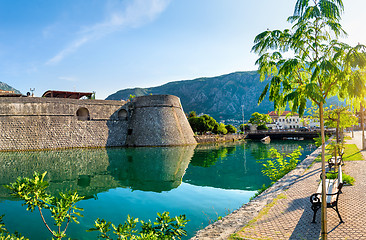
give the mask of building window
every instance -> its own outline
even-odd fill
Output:
[[[76,115],[78,119],[78,120],[82,121],[86,121],[91,119],[90,118],[89,112],[87,108],[81,107],[83,108],[79,108],[76,113]]]

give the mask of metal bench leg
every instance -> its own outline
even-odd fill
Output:
[[[310,208],[314,211],[312,223],[316,223],[315,219],[316,217],[316,215],[317,211],[321,208],[318,206],[314,206],[314,205]]]
[[[344,221],[342,219],[338,209],[338,207],[336,204],[335,208],[333,208],[337,213],[340,220],[340,223],[344,223]]]

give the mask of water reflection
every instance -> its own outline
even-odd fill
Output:
[[[54,194],[58,192],[76,189],[80,194],[88,198],[92,197],[101,192],[118,187],[130,188],[133,190],[138,190],[158,192],[168,191],[179,186],[185,171],[193,154],[195,146],[187,146],[183,147],[157,148],[144,148],[126,149],[122,148],[102,149],[77,149],[57,151],[29,152],[0,152],[0,185],[4,185],[15,181],[18,176],[31,177],[34,171],[41,172],[47,171],[46,180],[50,182],[49,191]],[[7,191],[3,188],[0,188],[0,198],[9,198]]]
[[[303,145],[305,155],[315,150],[309,142],[281,141],[273,141],[268,145],[249,141],[247,142],[221,144],[178,147],[138,148],[81,149],[76,149],[57,151],[29,152],[0,152],[0,184],[3,185],[15,181],[17,176],[31,177],[34,171],[41,172],[47,171],[46,180],[51,183],[49,188],[51,193],[76,189],[80,194],[89,198],[95,197],[98,193],[107,191],[113,188],[121,187],[136,190],[159,192],[168,191],[178,187],[183,181],[198,186],[207,186],[224,189],[255,190],[260,188],[263,183],[269,183],[268,179],[261,174],[262,165],[257,161],[269,158],[269,148],[274,147],[282,153],[289,153],[296,149],[299,145]],[[0,188],[0,198],[10,198],[4,188]]]
[[[261,173],[262,167],[261,161],[265,160],[270,158],[269,153],[269,149],[273,147],[282,153],[288,153],[292,152],[300,146],[303,147],[302,155],[300,159],[304,159],[310,153],[315,150],[315,146],[309,141],[273,141],[269,144],[263,144],[259,142],[251,141],[236,143],[229,143],[217,145],[200,145],[196,147],[191,163],[184,176],[183,181],[198,186],[207,186],[224,189],[257,190],[264,184],[269,184],[270,180]]]
[[[275,147],[281,152],[291,152],[300,145],[304,148],[302,159],[314,149],[308,141],[272,141],[268,146],[258,142],[248,142],[230,143],[215,145],[204,145],[183,147],[84,149],[75,149],[59,151],[8,153],[0,152],[0,185],[7,184],[16,180],[17,176],[24,176],[31,177],[34,171],[42,172],[47,171],[47,179],[50,183],[49,188],[52,194],[63,191],[76,189],[80,194],[87,197],[77,205],[85,210],[85,217],[80,219],[80,225],[70,225],[68,231],[72,239],[95,239],[84,231],[91,227],[98,216],[118,224],[129,215],[145,220],[156,218],[156,212],[170,211],[171,216],[185,214],[191,220],[187,226],[188,235],[187,239],[193,236],[195,231],[206,226],[212,220],[227,213],[228,209],[237,209],[243,204],[248,202],[250,197],[264,184],[269,184],[270,180],[262,175],[261,170],[262,166],[258,159],[264,158],[271,147]],[[7,227],[12,231],[18,230],[32,239],[46,239],[49,234],[45,228],[40,228],[41,220],[37,214],[27,214],[19,201],[0,201],[0,214],[5,214]],[[11,199],[4,188],[0,187],[0,199]],[[18,222],[28,223],[23,225]]]

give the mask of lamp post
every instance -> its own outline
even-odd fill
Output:
[[[244,119],[244,105],[242,105],[242,113],[243,127],[243,131],[245,134],[245,130]]]

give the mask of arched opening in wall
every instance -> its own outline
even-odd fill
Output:
[[[89,112],[87,108],[82,108],[84,107],[80,108],[79,108],[76,113],[78,120],[85,121],[90,120],[90,117]]]
[[[128,114],[126,110],[125,109],[121,109],[120,111],[119,109],[118,115],[118,119],[121,120],[127,120],[128,116]]]

